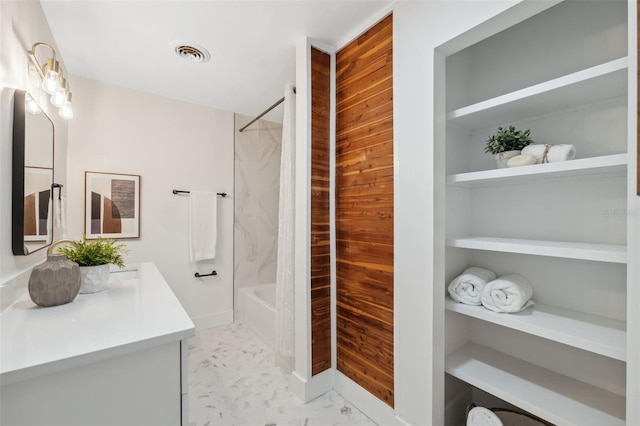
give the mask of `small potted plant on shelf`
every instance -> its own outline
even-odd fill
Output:
[[[99,238],[88,242],[84,234],[81,241],[70,241],[70,246],[59,248],[58,252],[66,255],[68,259],[80,265],[81,281],[80,293],[94,293],[106,289],[110,271],[109,264],[113,264],[121,267],[125,267],[122,255],[128,253],[126,246],[122,244],[117,244],[116,240]]]
[[[534,142],[530,136],[530,129],[523,131],[518,130],[513,126],[508,126],[507,128],[499,127],[497,133],[489,137],[486,144],[484,152],[494,154],[498,168],[503,168],[507,167],[507,162],[509,158],[520,155],[522,148]]]

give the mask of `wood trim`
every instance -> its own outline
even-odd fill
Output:
[[[394,255],[393,212],[394,208],[393,127],[392,15],[391,14],[338,52],[336,58],[336,288],[336,312],[337,366],[338,370],[390,406],[394,407],[394,338],[393,301]]]
[[[330,229],[330,123],[331,60],[330,55],[311,47],[311,140],[311,240],[310,254],[311,276],[311,330],[312,346],[311,350],[312,376],[331,368],[331,274]]]

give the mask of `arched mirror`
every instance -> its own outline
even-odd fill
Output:
[[[14,97],[12,188],[12,249],[14,255],[27,255],[50,245],[52,241],[53,223],[53,206],[54,136],[54,124],[28,92],[16,89]]]

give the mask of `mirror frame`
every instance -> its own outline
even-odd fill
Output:
[[[25,102],[28,91],[16,89],[14,93],[14,98],[12,172],[12,250],[14,255],[27,255],[48,247],[53,240],[51,236],[47,236],[47,242],[33,251],[29,251],[25,249],[24,226],[24,211],[26,140],[26,111]],[[51,145],[52,153],[52,171],[54,167],[55,140],[55,127],[53,121],[43,110],[42,115],[51,123],[52,131]],[[54,182],[52,175],[51,190],[50,196],[53,197]],[[47,220],[53,220],[53,206],[51,207],[52,214]]]

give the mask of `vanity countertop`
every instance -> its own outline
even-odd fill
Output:
[[[195,328],[193,323],[154,264],[146,261],[124,270],[112,272],[107,290],[92,294],[79,294],[73,302],[55,307],[41,308],[34,304],[27,293],[0,314],[0,384],[7,384],[124,354],[183,339],[193,336]]]

